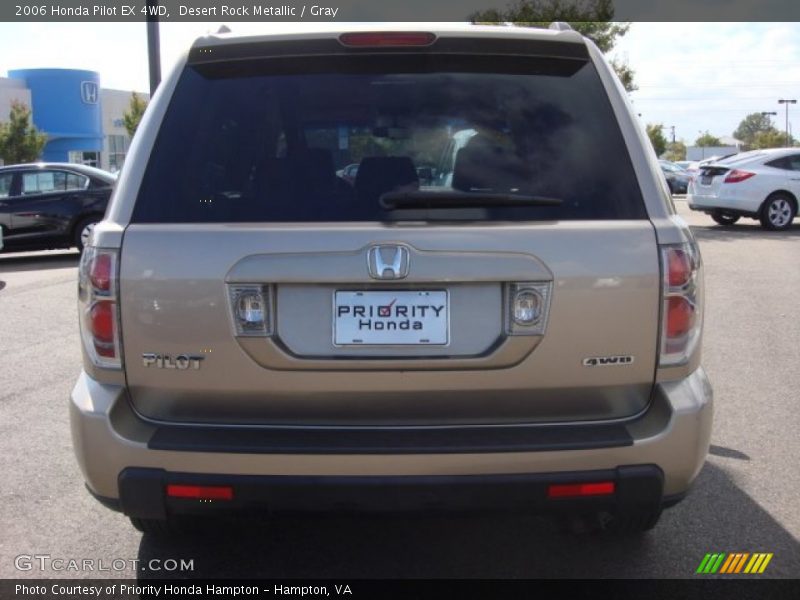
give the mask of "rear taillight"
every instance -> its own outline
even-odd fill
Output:
[[[699,340],[702,324],[702,289],[700,267],[700,257],[694,242],[684,244],[663,246],[661,251],[663,278],[663,297],[660,366],[678,365],[687,362]]]
[[[344,33],[339,36],[339,40],[342,45],[350,47],[392,47],[429,46],[436,40],[436,36],[432,33],[428,32],[354,32],[350,33]]]
[[[726,176],[723,183],[737,183],[746,180],[756,175],[754,174],[756,173],[736,169],[732,169]]]
[[[96,366],[104,368],[121,368],[119,330],[117,260],[117,252],[113,250],[86,247],[81,258],[79,270],[79,319],[82,339],[88,356]]]

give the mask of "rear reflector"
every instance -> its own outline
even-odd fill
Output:
[[[429,46],[436,40],[436,36],[432,33],[426,32],[355,32],[341,34],[338,39],[342,45],[352,47],[392,47]]]
[[[724,183],[735,183],[743,181],[755,176],[755,173],[736,169],[730,171],[724,179]]]
[[[229,486],[201,486],[179,485],[169,484],[167,487],[167,496],[177,498],[203,499],[206,500],[233,500],[233,489]]]
[[[612,495],[615,491],[615,482],[597,482],[595,483],[572,484],[562,485],[550,485],[548,488],[548,498],[557,498],[576,497]]]

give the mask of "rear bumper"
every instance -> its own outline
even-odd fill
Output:
[[[711,195],[699,195],[690,191],[687,193],[687,205],[692,210],[709,214],[716,211],[725,211],[726,213],[750,217],[757,217],[759,209],[758,203],[753,201],[752,198],[744,196],[740,197],[722,197]]]
[[[163,519],[172,514],[203,514],[223,512],[271,511],[288,512],[330,511],[341,512],[396,512],[414,510],[468,511],[487,507],[512,511],[575,512],[605,510],[612,513],[640,509],[658,510],[665,502],[663,496],[663,473],[655,465],[640,465],[601,471],[512,475],[341,477],[256,476],[173,473],[157,469],[127,468],[119,476],[120,500],[106,504],[130,516],[149,519]],[[231,500],[202,500],[170,497],[163,492],[168,485],[195,486],[223,486],[232,488]],[[548,497],[549,486],[592,482],[614,482],[614,493],[576,498]]]
[[[331,440],[321,436],[310,440],[308,430],[295,437],[262,428],[220,430],[198,427],[159,427],[140,419],[130,408],[123,387],[101,384],[82,373],[71,396],[71,424],[76,455],[91,493],[133,516],[152,517],[166,513],[217,510],[219,504],[166,497],[166,484],[231,485],[235,498],[220,507],[238,509],[260,506],[271,509],[351,508],[355,510],[477,506],[575,509],[574,502],[581,506],[620,508],[630,502],[671,504],[685,494],[704,462],[709,443],[712,415],[712,390],[702,369],[697,370],[684,380],[657,384],[651,407],[642,416],[620,425],[533,426],[524,428],[444,428],[411,437],[373,431],[361,439],[342,429]],[[547,487],[553,483],[612,480],[617,485],[613,495],[575,500],[547,500]],[[335,438],[351,440],[337,445]],[[640,492],[629,492],[631,485]]]

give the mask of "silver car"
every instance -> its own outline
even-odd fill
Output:
[[[703,310],[702,262],[692,233],[676,213],[656,158],[614,74],[594,44],[572,31],[465,25],[412,31],[381,27],[243,37],[221,34],[200,38],[161,85],[140,126],[107,213],[81,260],[79,294],[84,364],[70,401],[75,451],[90,491],[103,503],[128,515],[143,531],[166,532],[186,517],[257,508],[269,510],[457,510],[480,506],[551,511],[622,531],[654,527],[663,509],[683,499],[705,461],[712,420],[712,392],[700,363]],[[360,165],[352,183],[335,174],[348,164]],[[418,167],[430,166],[437,177],[420,182]]]

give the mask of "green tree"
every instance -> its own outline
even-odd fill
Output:
[[[666,151],[663,156],[666,160],[673,161],[678,161],[686,159],[686,147],[684,143],[679,141],[667,144]]]
[[[655,151],[656,155],[660,157],[666,151],[667,141],[663,133],[663,124],[646,124],[646,130],[647,134]]]
[[[504,10],[490,9],[473,13],[468,18],[474,23],[495,24],[509,22],[522,26],[540,28],[547,28],[554,21],[566,21],[578,32],[594,41],[600,50],[605,53],[611,52],[618,38],[626,35],[631,23],[613,22],[614,13],[613,0],[517,0]],[[634,71],[623,61],[616,59],[610,62],[627,91],[635,91],[637,87],[634,82]]]
[[[9,115],[9,122],[0,124],[0,156],[6,164],[14,164],[34,161],[38,159],[47,141],[47,135],[39,132],[31,123],[31,110],[19,101],[13,101]]]
[[[771,130],[775,130],[768,115],[764,115],[760,113],[750,113],[742,120],[737,128],[733,133],[733,137],[741,141],[749,147],[753,147],[758,134],[767,132]]]
[[[786,136],[784,132],[781,132],[774,128],[770,128],[763,131],[757,131],[751,144],[752,149],[780,148],[785,146]]]
[[[131,98],[128,110],[123,115],[123,123],[130,137],[133,137],[137,129],[147,107],[147,102],[138,96],[136,92],[132,92]]]
[[[712,135],[706,130],[701,136],[696,139],[695,145],[699,147],[704,147],[721,146],[722,144],[719,138]]]

